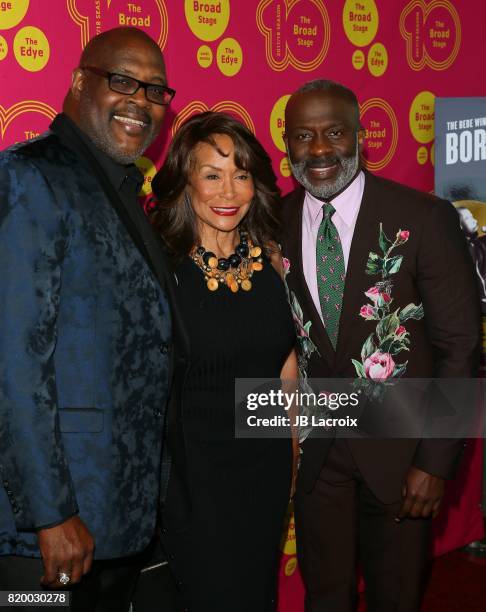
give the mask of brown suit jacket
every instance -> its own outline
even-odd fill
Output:
[[[300,304],[304,324],[310,322],[309,338],[317,348],[308,359],[306,373],[309,378],[356,378],[356,372],[351,360],[359,360],[363,343],[376,328],[376,321],[368,321],[359,315],[361,307],[369,301],[364,294],[374,284],[377,277],[365,273],[369,252],[380,253],[379,228],[381,222],[385,233],[392,241],[399,230],[409,230],[408,242],[395,250],[404,257],[400,269],[393,277],[393,292],[394,308],[423,303],[424,315],[421,320],[407,320],[406,327],[410,335],[410,351],[402,354],[400,361],[409,360],[404,376],[415,378],[467,378],[475,374],[479,358],[480,334],[480,317],[474,271],[456,211],[450,203],[366,172],[364,193],[354,232],[348,264],[337,347],[335,352],[312,300],[303,274],[302,255],[302,214],[305,191],[299,187],[283,199],[283,255],[291,262],[286,282]],[[389,503],[399,500],[402,482],[409,466],[413,465],[429,473],[447,478],[451,476],[462,447],[461,440],[425,439],[350,439],[349,444],[356,462],[368,485],[382,502]],[[303,443],[303,456],[297,485],[307,491],[311,490],[324,463],[331,440],[311,437]]]

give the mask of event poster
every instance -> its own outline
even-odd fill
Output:
[[[158,42],[166,58],[169,85],[178,91],[168,112],[162,135],[138,162],[146,177],[142,196],[151,194],[151,180],[163,161],[171,135],[188,116],[209,109],[232,113],[252,130],[270,154],[283,193],[294,188],[282,136],[285,129],[284,111],[289,95],[309,79],[324,78],[340,81],[356,92],[366,135],[363,155],[366,166],[377,174],[429,192],[433,187],[435,155],[434,134],[436,97],[474,97],[486,95],[485,81],[474,74],[484,53],[484,30],[486,5],[483,0],[81,0],[0,0],[0,148],[37,136],[47,129],[55,114],[60,111],[82,49],[93,35],[116,26],[135,26],[143,29]],[[467,449],[468,457],[459,485],[450,494],[452,500],[446,522],[439,525],[434,547],[437,554],[482,536],[482,518],[477,504],[481,449],[473,445]],[[288,533],[284,536],[280,588],[280,612],[298,612],[303,609],[302,588],[297,569],[294,523],[291,513]]]
[[[435,136],[436,147],[435,190],[437,194],[453,202],[459,214],[460,221],[474,264],[483,318],[483,353],[486,353],[486,97],[472,97],[470,98],[437,98],[436,103]]]

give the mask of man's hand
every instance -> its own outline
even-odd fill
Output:
[[[431,516],[435,518],[438,514],[444,493],[445,487],[445,483],[444,479],[430,474],[412,466],[408,470],[405,482],[402,488],[403,502],[396,519],[398,522],[404,518],[427,518]]]
[[[82,521],[78,516],[75,516],[54,527],[38,530],[37,536],[44,567],[44,574],[41,580],[42,585],[50,588],[59,589],[79,582],[84,574],[90,570],[93,558],[94,541],[90,533]],[[70,575],[70,581],[67,586],[60,583],[58,577],[59,571]]]

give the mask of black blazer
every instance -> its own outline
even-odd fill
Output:
[[[413,303],[423,305],[425,315],[419,320],[408,320],[406,326],[410,340],[409,352],[400,354],[400,362],[409,361],[404,376],[416,378],[466,378],[474,375],[478,364],[480,341],[480,312],[473,267],[454,207],[448,202],[366,172],[363,197],[354,232],[347,271],[337,347],[334,351],[312,299],[303,274],[302,255],[302,214],[305,191],[300,187],[285,197],[283,203],[283,255],[291,262],[287,281],[302,310],[304,324],[310,322],[310,339],[317,349],[308,357],[306,372],[308,377],[353,378],[357,375],[351,359],[359,360],[364,342],[376,328],[376,321],[365,320],[360,314],[360,308],[369,301],[364,293],[376,282],[377,277],[365,273],[369,252],[380,253],[379,236],[380,222],[386,235],[393,241],[399,229],[409,231],[408,240],[393,252],[403,256],[401,268],[392,276],[394,309]],[[449,478],[463,443],[459,440],[396,439],[353,439],[349,441],[353,455],[368,484],[381,500],[388,503],[399,499],[402,480],[411,464],[430,473]],[[305,443],[298,484],[305,490],[311,490],[324,462],[331,440],[310,438]]]

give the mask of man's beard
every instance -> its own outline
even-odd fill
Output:
[[[112,159],[118,163],[125,165],[132,163],[140,157],[155,139],[157,135],[154,125],[149,116],[143,119],[149,124],[149,128],[139,146],[135,149],[126,150],[114,141],[109,129],[109,125],[104,123],[101,117],[94,123],[92,117],[93,112],[88,101],[87,105],[80,104],[80,113],[81,127],[96,147],[102,151]]]
[[[356,144],[354,156],[346,157],[337,155],[293,163],[289,154],[289,161],[294,177],[310,194],[319,199],[324,200],[328,199],[340,192],[348,185],[349,185],[356,175],[360,166],[360,155],[358,139],[356,137]],[[317,186],[310,182],[305,173],[307,167],[327,167],[337,163],[341,165],[341,169],[337,177],[334,181]]]

